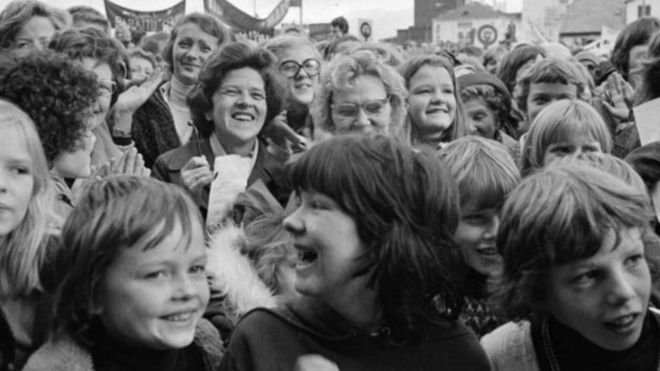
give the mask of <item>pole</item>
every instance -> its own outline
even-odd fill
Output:
[[[303,24],[303,0],[300,0],[299,13],[299,21],[302,26]]]

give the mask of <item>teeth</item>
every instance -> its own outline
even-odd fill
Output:
[[[252,116],[248,114],[238,113],[231,116],[235,119],[244,121],[251,120],[252,120]]]
[[[165,320],[176,322],[184,322],[190,320],[193,316],[193,312],[188,312],[186,313],[178,314],[164,317]]]
[[[635,318],[633,315],[628,315],[615,320],[617,321],[612,321],[611,324],[621,327],[625,327],[633,323]]]

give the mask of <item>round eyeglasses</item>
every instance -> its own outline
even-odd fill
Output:
[[[298,75],[301,69],[305,71],[310,77],[316,76],[320,73],[321,65],[320,61],[314,58],[310,58],[305,60],[301,64],[293,60],[287,60],[281,63],[279,69],[280,73],[288,78],[292,78]]]

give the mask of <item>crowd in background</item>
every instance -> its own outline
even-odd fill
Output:
[[[619,35],[610,56],[570,50],[559,43],[496,45],[488,49],[363,42],[351,35],[345,18],[333,19],[331,38],[317,43],[296,30],[271,38],[233,31],[212,15],[193,12],[182,17],[169,33],[147,35],[113,31],[104,15],[85,5],[62,10],[36,0],[14,0],[0,12],[0,370],[345,370],[660,370],[660,226],[660,143],[640,136],[633,108],[660,98],[660,19],[646,17],[629,24]]]

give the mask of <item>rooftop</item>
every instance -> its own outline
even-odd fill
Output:
[[[559,34],[587,34],[600,33],[603,26],[620,31],[625,25],[625,4],[620,0],[576,0],[568,7],[564,22]]]

